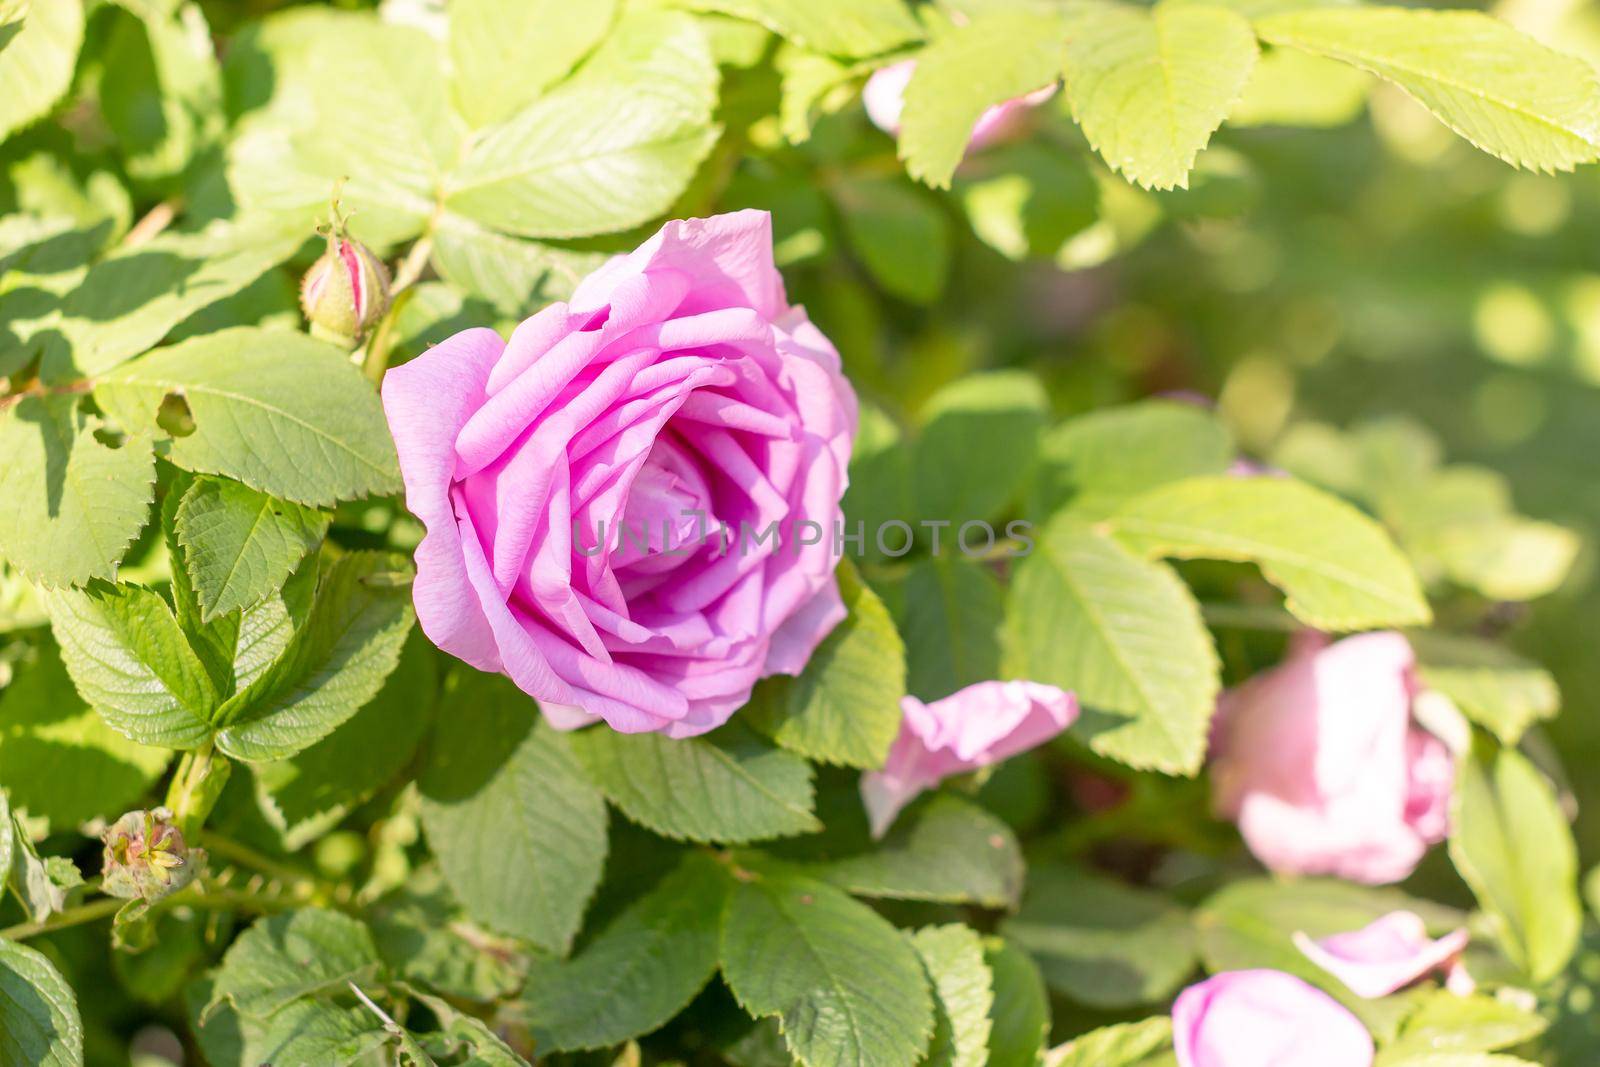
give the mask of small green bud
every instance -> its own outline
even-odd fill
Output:
[[[313,335],[352,348],[367,330],[383,315],[389,304],[389,275],[383,264],[369,248],[347,235],[340,226],[329,231],[327,250],[306,273],[302,281],[300,294],[301,304]]]
[[[179,830],[169,822],[172,813],[163,807],[148,811],[136,810],[125,814],[103,833],[104,857],[101,888],[105,894],[126,899],[158,900],[184,887],[194,880],[204,862],[204,850],[189,848]]]

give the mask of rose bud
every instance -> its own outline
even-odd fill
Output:
[[[1172,1019],[1176,1058],[1180,1067],[1349,1067],[1371,1067],[1375,1053],[1372,1038],[1358,1019],[1330,996],[1298,978],[1279,971],[1262,969],[1220,973],[1183,991],[1173,1004]]]
[[[1320,634],[1297,641],[1284,663],[1225,693],[1219,702],[1211,752],[1214,799],[1219,815],[1236,821],[1249,849],[1271,870],[1283,873],[1331,875],[1375,885],[1408,877],[1429,846],[1445,839],[1454,761],[1446,746],[1412,719],[1414,653],[1403,636],[1390,632],[1362,634],[1329,644]]]
[[[188,848],[180,831],[169,822],[172,813],[163,807],[151,811],[137,810],[125,814],[103,833],[104,857],[101,888],[107,895],[129,899],[158,900],[188,885],[196,876],[204,860],[204,850]]]
[[[911,696],[902,698],[903,723],[883,770],[863,775],[860,788],[874,836],[883,836],[904,805],[945,778],[985,767],[1042,744],[1061,733],[1078,717],[1076,697],[1055,687],[1027,681],[989,681],[971,685],[950,696],[927,704]]]
[[[368,328],[382,316],[389,304],[389,275],[383,263],[363,244],[336,228],[328,233],[326,251],[307,272],[302,280],[300,296],[302,308],[313,335],[347,347],[354,346]]]

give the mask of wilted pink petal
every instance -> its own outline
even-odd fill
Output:
[[[1380,917],[1361,929],[1314,940],[1302,932],[1294,933],[1294,943],[1310,960],[1339,979],[1358,996],[1370,999],[1385,996],[1433,971],[1447,968],[1460,954],[1469,940],[1469,931],[1463,927],[1435,940],[1428,937],[1424,920],[1410,911],[1396,911]]]
[[[1175,1054],[1180,1067],[1371,1067],[1375,1052],[1372,1038],[1357,1018],[1326,993],[1284,972],[1263,969],[1220,973],[1183,991],[1174,1002],[1172,1013]]]
[[[903,721],[883,770],[862,775],[861,790],[874,835],[885,834],[895,817],[913,798],[946,778],[987,766],[1046,742],[1067,728],[1078,716],[1076,697],[1055,687],[1027,681],[988,681],[972,685],[930,705],[909,696],[902,699]]]

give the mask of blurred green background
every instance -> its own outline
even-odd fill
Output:
[[[1600,778],[1587,772],[1600,753],[1600,658],[1594,624],[1600,613],[1594,546],[1600,531],[1600,169],[1545,176],[1516,171],[1458,139],[1398,91],[1379,86],[1366,102],[1299,101],[1308,115],[1321,107],[1335,123],[1324,129],[1225,126],[1201,159],[1190,190],[1150,195],[1094,169],[1056,100],[1042,109],[1029,145],[994,148],[967,160],[952,197],[928,210],[954,212],[948,277],[935,296],[910,301],[882,294],[893,268],[871,269],[870,243],[848,231],[848,206],[867,173],[889,173],[891,142],[865,125],[853,107],[821,122],[810,148],[819,157],[835,153],[838,139],[856,142],[857,172],[818,185],[846,207],[843,238],[856,269],[844,272],[824,250],[832,235],[799,222],[756,164],[747,163],[731,190],[774,210],[789,239],[791,292],[835,340],[862,391],[890,409],[910,409],[941,384],[974,368],[1023,365],[1045,377],[1059,415],[1166,392],[1215,402],[1249,457],[1319,477],[1297,460],[1320,450],[1315,466],[1337,465],[1330,430],[1369,441],[1393,464],[1395,507],[1479,507],[1477,489],[1441,497],[1423,492],[1423,470],[1434,463],[1479,465],[1503,476],[1516,512],[1572,529],[1581,543],[1575,564],[1558,591],[1513,609],[1479,593],[1454,602],[1458,622],[1498,635],[1555,672],[1563,694],[1563,713],[1545,728],[1570,776],[1584,866],[1600,860]],[[1600,62],[1600,7],[1566,0],[1520,0],[1492,11],[1546,42]],[[1048,250],[1066,233],[1056,257],[1013,262],[965,230],[1002,236],[1020,220]],[[894,239],[913,275],[938,255],[940,227],[910,220]],[[1026,188],[975,193],[992,171],[1040,176]],[[1539,570],[1540,545],[1508,551],[1508,568]],[[1023,155],[1059,152],[1032,170]]]

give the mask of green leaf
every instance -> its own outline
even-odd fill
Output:
[[[0,0],[0,51],[10,44],[20,32],[29,10],[31,0]]]
[[[252,683],[225,702],[216,714],[218,748],[234,758],[256,761],[287,758],[326,737],[374,698],[395,667],[414,618],[409,585],[409,563],[397,556],[376,552],[354,552],[337,559],[323,574],[305,624],[295,632],[281,656]]]
[[[1164,3],[1148,8],[1090,2],[1070,21],[1065,62],[1067,91],[1073,114],[1088,140],[1112,168],[1147,189],[1185,188],[1196,157],[1242,94],[1256,60],[1257,45],[1248,20],[1230,9],[1202,4]]]
[[[142,744],[181,749],[194,749],[212,738],[212,715],[221,698],[209,673],[188,642],[170,608],[158,593],[138,586],[98,584],[82,591],[63,590],[47,594],[46,605],[65,665],[80,695],[119,733]]]
[[[167,182],[179,177],[203,150],[213,146],[224,125],[220,71],[210,31],[198,4],[186,3],[140,18],[131,12],[115,20],[103,53],[104,75],[99,87],[99,99],[106,122],[117,139],[129,174],[136,181]]]
[[[702,28],[683,12],[643,9],[626,13],[601,46],[568,81],[479,138],[449,179],[446,203],[451,210],[498,230],[529,237],[572,237],[611,232],[640,224],[664,212],[684,189],[719,134],[712,122],[719,76]]]
[[[1098,219],[1099,188],[1083,154],[1066,146],[1035,140],[986,147],[984,152],[963,166],[954,186],[975,235],[1002,255],[1019,263],[1031,257],[1055,259],[1075,236],[1090,228]]]
[[[1360,929],[1383,915],[1402,909],[1422,916],[1431,935],[1439,936],[1465,924],[1467,916],[1460,911],[1409,896],[1393,888],[1375,888],[1326,879],[1307,878],[1286,883],[1256,878],[1233,883],[1209,897],[1194,914],[1201,956],[1208,972],[1262,968],[1284,971],[1317,986],[1348,1007],[1381,1038],[1392,1036],[1412,1006],[1396,997],[1369,1001],[1355,996],[1340,981],[1314,963],[1294,944],[1293,935],[1299,930],[1316,939]]]
[[[617,10],[616,0],[596,0],[575,6],[552,0],[464,0],[449,7],[449,42],[455,103],[472,125],[482,126],[508,118],[568,74],[605,35]]]
[[[1163,895],[1074,868],[1034,865],[1021,911],[1003,925],[1005,937],[1034,955],[1050,988],[1080,1003],[1099,1008],[1123,1008],[1157,1002],[1170,996],[1196,968],[1196,943],[1187,912]]]
[[[122,556],[145,523],[154,492],[155,470],[151,441],[147,435],[135,434],[113,449],[95,437],[96,420],[85,414],[79,397],[26,397],[0,411],[0,498],[8,503],[0,512],[0,557],[31,580],[52,586],[82,585],[95,578],[113,579]]]
[[[922,411],[923,425],[914,450],[913,489],[919,518],[926,522],[949,522],[941,552],[953,548],[964,524],[997,518],[1016,501],[1031,474],[1049,404],[1042,386],[1034,376],[1025,372],[1003,371],[970,376],[944,387],[931,397]]]
[[[881,54],[920,37],[920,28],[901,0],[686,0],[685,5],[697,10],[718,12],[755,22],[805,48],[846,58]]]
[[[0,53],[0,141],[47,114],[70,86],[84,32],[84,12],[81,0],[37,0],[29,8],[20,26]],[[12,30],[9,22],[4,32]]]
[[[859,80],[875,65],[866,60],[854,61],[841,60],[785,41],[777,49],[772,62],[780,78],[778,113],[780,131],[790,144],[801,144],[808,140],[815,124],[822,115],[836,113],[859,99]]]
[[[5,1042],[0,1047],[0,1059],[9,1067],[80,1067],[84,1063],[83,1030],[73,991],[47,957],[32,948],[0,938],[0,1032]]]
[[[432,262],[439,274],[458,289],[488,301],[506,315],[525,316],[552,300],[568,298],[581,280],[609,258],[604,252],[584,251],[502,235],[456,213],[444,211],[435,223]]]
[[[210,976],[200,976],[184,988],[183,1002],[191,1033],[206,1063],[212,1067],[241,1067],[260,1062],[260,1057],[249,1046],[257,1036],[255,1023],[251,1025],[251,1033],[247,1035],[240,1016],[225,1002],[209,1007],[215,984]]]
[[[899,702],[905,691],[904,647],[884,605],[845,561],[836,572],[848,616],[820,643],[800,677],[772,677],[757,687],[755,698],[743,713],[744,720],[789,750],[819,761],[858,767],[881,767],[898,732],[901,718]]]
[[[430,865],[415,869],[402,887],[379,901],[367,914],[381,958],[401,977],[455,999],[483,1003],[512,996],[523,984],[522,962],[515,943],[490,934],[471,924],[447,889],[437,868]]]
[[[35,818],[46,818],[55,829],[68,829],[97,817],[111,820],[132,806],[166,766],[171,755],[163,749],[128,743],[79,698],[53,643],[40,646],[35,661],[19,668],[11,684],[0,692],[0,782],[4,782],[12,803]],[[0,855],[0,873],[8,868],[8,862]],[[0,831],[9,832],[9,820]]]
[[[1032,553],[1018,565],[1008,599],[1003,643],[1006,674],[1073,689],[1086,709],[1075,729],[1088,737],[1096,751],[1135,767],[1192,775],[1203,761],[1208,726],[1219,687],[1219,663],[1193,597],[1169,567],[1140,559],[1075,519],[1063,516],[1045,529]]]
[[[304,908],[258,920],[236,940],[228,950],[217,973],[212,999],[207,1011],[226,1000],[243,1016],[263,1021],[299,999],[346,991],[348,982],[370,980],[382,970],[370,931],[364,924],[342,913],[318,908]]]
[[[169,596],[179,627],[206,669],[221,699],[231,696],[238,689],[233,665],[242,617],[238,612],[202,623],[200,603],[189,577],[187,556],[188,551],[175,535],[176,515],[183,496],[194,482],[186,472],[178,471],[165,488],[162,497],[159,523],[163,541],[168,553]]]
[[[706,984],[718,967],[718,935],[723,900],[732,883],[727,871],[712,857],[690,852],[674,870],[609,923],[569,961],[535,959],[521,997],[525,1021],[539,1050],[558,1052],[608,1047],[659,1028],[684,1008]]]
[[[1102,409],[1068,420],[1046,432],[1041,442],[1038,478],[1030,496],[1029,512],[1043,520],[1062,507],[1089,520],[1104,519],[1147,490],[1190,477],[1225,474],[1235,455],[1233,440],[1223,422],[1210,412],[1195,405],[1163,400],[1149,400],[1134,404]]]
[[[1131,1067],[1142,1062],[1146,1057],[1172,1045],[1172,1024],[1169,1018],[1162,1016],[1136,1022],[1122,1023],[1096,1029],[1050,1051],[1045,1060],[1046,1067]]]
[[[312,608],[322,571],[320,555],[312,555],[305,560],[282,588],[242,613],[238,621],[232,659],[236,693],[247,690],[283,657],[294,637],[304,626]]]
[[[253,767],[258,790],[269,818],[284,832],[286,844],[293,850],[327,831],[337,820],[396,776],[408,764],[428,725],[437,686],[436,659],[420,630],[413,629],[396,666],[374,698],[322,740],[283,760]]]
[[[1479,741],[1470,757],[1459,761],[1451,814],[1450,858],[1477,898],[1496,937],[1511,960],[1536,983],[1549,980],[1563,969],[1577,947],[1583,914],[1577,891],[1577,850],[1556,792],[1545,779],[1519,752]]]
[[[1556,525],[1527,519],[1515,514],[1508,481],[1498,472],[1465,464],[1426,473],[1407,482],[1380,486],[1372,495],[1378,499],[1380,513],[1398,532],[1400,540],[1425,577],[1435,581],[1447,579],[1497,600],[1530,600],[1556,590],[1568,576],[1581,543],[1574,532]]]
[[[253,605],[282,584],[324,536],[330,519],[326,513],[274,498],[234,481],[198,477],[184,494],[176,514],[176,536],[187,550],[184,563],[201,606],[201,622]]]
[[[829,862],[813,869],[814,875],[861,896],[974,904],[995,908],[1014,908],[1021,894],[1025,870],[1020,848],[1010,827],[977,805],[947,793],[939,793],[901,819],[887,838],[870,852]]]
[[[983,1067],[988,1061],[987,1053],[994,996],[991,973],[985,961],[982,941],[975,931],[961,923],[923,928],[912,935],[912,943],[928,973],[934,991],[936,1019],[934,1033],[925,1063],[930,1067]]]
[[[988,1046],[988,1067],[1037,1067],[1050,1024],[1050,1006],[1047,991],[1037,966],[1028,954],[1009,942],[999,938],[988,938],[985,942],[985,962],[992,974],[994,995],[990,1014],[991,1028]]]
[[[1504,744],[1515,745],[1531,724],[1553,717],[1560,707],[1560,693],[1550,672],[1506,649],[1503,645],[1469,636],[1431,632],[1413,632],[1407,635],[1418,659],[1418,678],[1425,686],[1443,693],[1470,719],[1490,730]]]
[[[11,856],[9,871],[0,873],[17,897],[29,919],[39,924],[65,909],[68,892],[83,883],[81,874],[72,860],[56,856],[41,858],[18,811],[11,811],[6,817],[10,820]]]
[[[1406,10],[1400,8],[1316,7],[1267,15],[1255,21],[1262,40],[1338,60],[1379,75],[1399,86],[1462,137],[1512,165],[1539,170],[1565,170],[1600,157],[1600,84],[1588,62],[1544,47],[1501,21],[1479,12]]]
[[[810,1067],[914,1067],[928,1048],[934,1021],[933,1004],[922,965],[908,938],[871,910],[829,885],[794,875],[766,873],[736,886],[722,918],[721,955],[723,975],[740,1005],[754,1017],[778,1016],[788,1050]]]
[[[914,303],[931,304],[939,298],[949,273],[951,257],[950,224],[940,205],[923,190],[895,177],[854,176],[840,181],[832,188],[850,246],[874,279],[889,294]]]
[[[1322,57],[1287,49],[1271,48],[1259,57],[1241,98],[1228,114],[1229,126],[1282,125],[1313,128],[1342,126],[1356,119],[1364,110],[1373,80],[1367,72]]]
[[[622,734],[603,726],[571,735],[572,749],[593,782],[629,819],[661,835],[678,840],[735,844],[820,831],[822,826],[813,813],[813,769],[804,759],[770,744],[737,720],[706,736],[675,741],[656,734]]]
[[[1537,1036],[1547,1028],[1547,1021],[1538,1014],[1494,997],[1478,994],[1464,996],[1444,990],[1436,990],[1428,995],[1414,1013],[1407,1018],[1397,1039],[1385,1047],[1383,1063],[1431,1052],[1487,1052],[1519,1045]]]
[[[584,908],[599,882],[608,844],[603,796],[586,780],[566,738],[537,717],[534,702],[503,677],[459,670],[447,681],[426,765],[419,779],[423,824],[431,847],[456,897],[477,921],[564,955],[580,925]]]
[[[319,508],[366,495],[398,492],[400,484],[393,444],[376,395],[341,349],[296,332],[237,327],[155,351],[101,379],[95,389],[95,400],[128,428],[154,427],[161,404],[171,394],[183,399],[193,417],[194,432],[173,439],[165,458],[187,470],[232,478],[271,496]]]
[[[273,221],[217,222],[198,232],[167,232],[141,244],[121,246],[92,267],[82,281],[60,304],[59,344],[46,344],[40,374],[46,381],[59,382],[100,375],[155,347],[170,331],[191,316],[247,287],[271,268],[292,256],[307,237],[302,229],[286,229]],[[226,366],[231,355],[231,345],[215,361]]]
[[[1381,527],[1353,507],[1313,487],[1284,477],[1194,478],[1160,487],[1128,503],[1111,519],[1119,541],[1144,555],[1257,562],[1266,578],[1286,593],[1286,608],[1310,626],[1335,631],[1428,623],[1432,616],[1412,568]]]
[[[1060,77],[1065,29],[1061,18],[1047,11],[1002,11],[981,15],[939,37],[917,56],[917,67],[906,91],[897,148],[911,176],[937,188],[947,188],[965,153],[975,124],[987,108],[1052,84]]]
[[[227,151],[228,188],[245,212],[268,215],[305,236],[315,221],[326,219],[336,182],[345,213],[357,216],[356,235],[378,247],[407,240],[421,233],[437,208],[445,173],[460,157],[467,128],[450,103],[443,43],[416,27],[384,22],[373,13],[301,8],[271,16],[232,41],[224,74],[230,84],[230,99],[260,105],[242,117]]]
[[[366,1061],[390,1040],[381,1021],[364,1007],[345,1008],[317,1000],[302,1000],[288,1005],[271,1017],[261,1029],[259,1040],[259,1062],[277,1067],[325,1067],[329,1064],[356,1064]]]
[[[1003,620],[1003,592],[991,571],[950,553],[917,561],[906,574],[903,590],[903,607],[898,614],[907,657],[907,681],[909,693],[926,701],[941,699],[969,685],[1000,677],[999,631]]]

